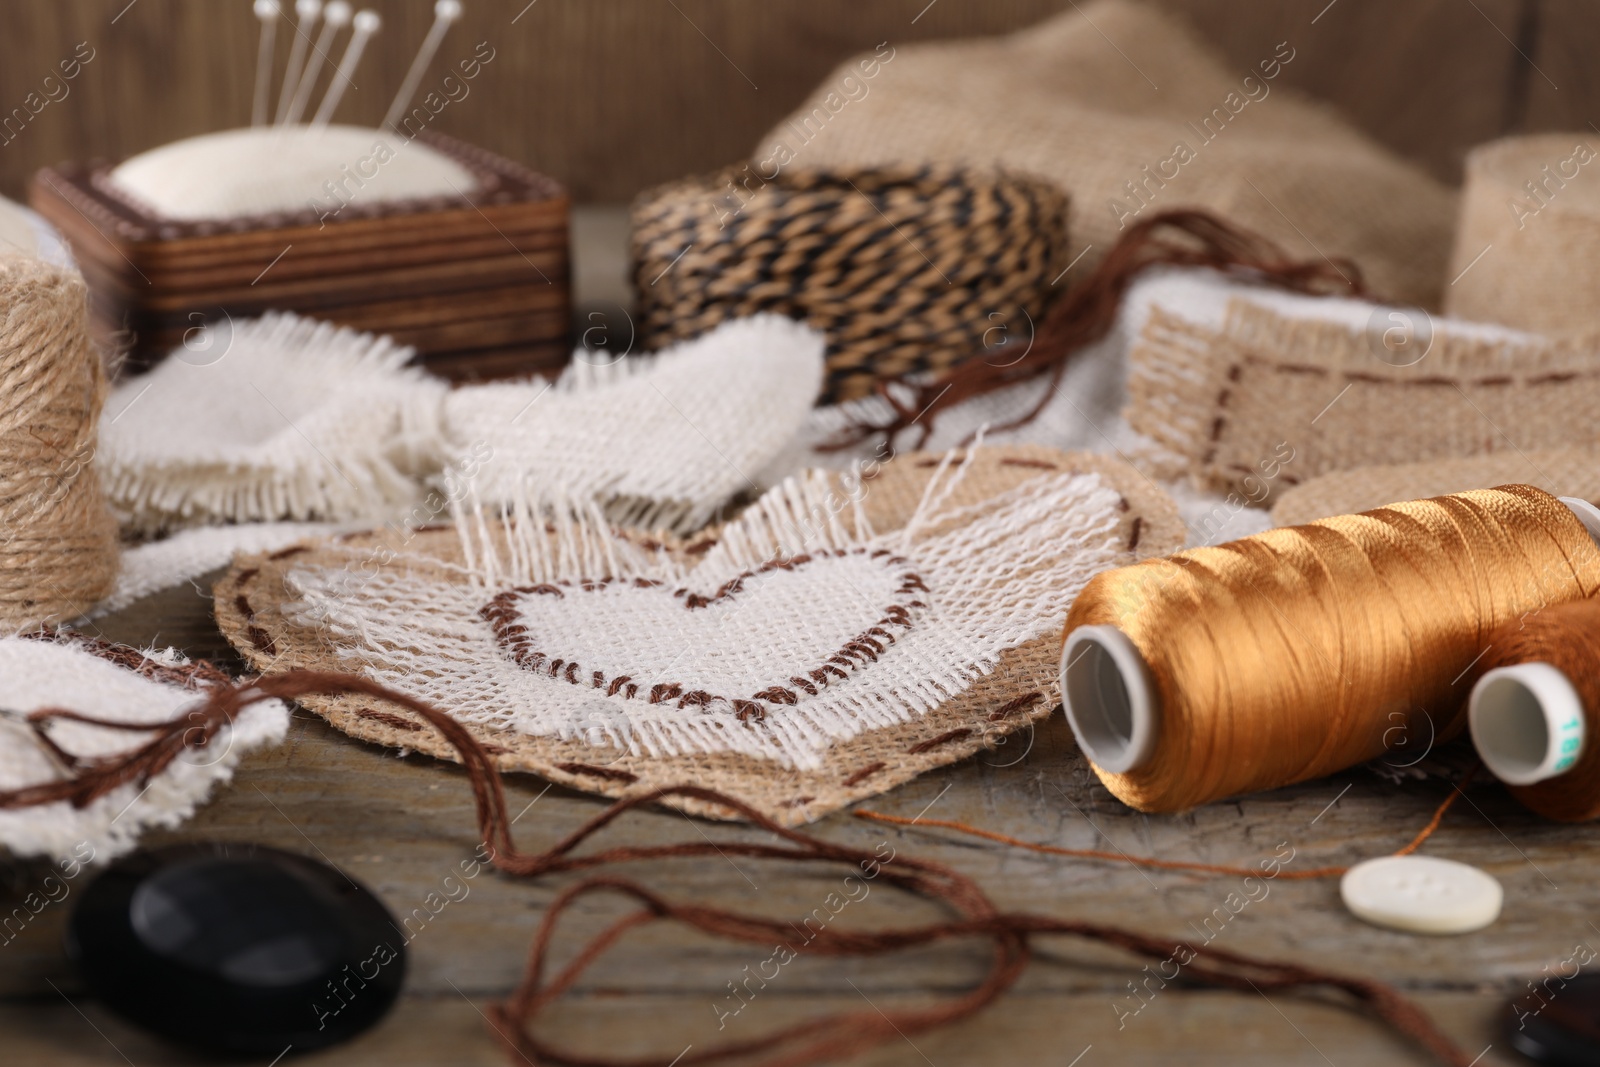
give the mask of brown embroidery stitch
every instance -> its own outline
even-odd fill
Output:
[[[1041,692],[1031,692],[1018,697],[991,712],[987,717],[990,722],[1003,720],[1018,711],[1028,708],[1044,698]]]
[[[274,640],[265,630],[255,625],[250,625],[246,631],[246,635],[254,647],[270,656],[278,656],[278,650]]]
[[[386,712],[363,706],[356,709],[356,714],[363,718],[383,723],[393,728],[411,732],[419,732],[423,729],[422,725],[392,713]]]
[[[952,730],[909,747],[905,750],[907,754],[919,754],[970,735],[974,731],[965,727]]]
[[[522,624],[517,599],[526,595],[551,595],[565,599],[566,590],[598,591],[611,586],[618,578],[565,580],[502,591],[478,612],[491,625],[499,642],[522,668],[576,684],[586,684],[578,664],[534,648],[527,625]],[[923,600],[913,599],[887,606],[877,623],[849,640],[819,667],[789,678],[789,683],[813,697],[835,679],[847,679],[851,672],[878,660],[888,645],[897,642],[889,627],[911,628],[913,610],[927,608]],[[726,697],[671,681],[650,685],[645,698],[651,704],[676,703],[677,708],[706,707],[719,702],[730,704],[740,722],[762,722],[769,711],[763,704],[796,705],[800,698],[794,689],[775,684],[744,698]],[[747,580],[772,571],[794,571],[816,559],[868,553],[865,548],[806,554],[774,560],[732,578],[710,596],[692,593],[684,587],[673,591],[686,610],[701,610],[741,594]],[[929,592],[926,584],[905,559],[884,549],[871,550],[869,557],[901,571],[897,596]],[[593,670],[586,678],[592,688],[605,689],[607,695],[634,699],[641,689],[628,674],[609,679],[602,670]],[[630,581],[634,588],[654,588],[664,583],[636,577]]]
[[[886,764],[880,761],[868,765],[855,772],[844,779],[841,784],[846,787],[853,787],[885,768]]]
[[[613,768],[599,767],[578,762],[556,763],[557,768],[568,773],[578,775],[589,775],[629,783],[637,780],[637,775],[627,771]]]

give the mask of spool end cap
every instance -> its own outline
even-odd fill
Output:
[[[1585,743],[1586,726],[1582,700],[1565,674],[1547,662],[1528,662],[1491,669],[1475,685],[1469,699],[1469,727],[1475,748],[1486,766],[1502,781],[1514,785],[1530,785],[1567,772],[1576,764]]]
[[[1059,685],[1068,722],[1080,747],[1096,766],[1109,773],[1126,773],[1145,763],[1155,751],[1158,726],[1156,686],[1141,653],[1121,630],[1108,625],[1086,625],[1075,628],[1064,643]]]

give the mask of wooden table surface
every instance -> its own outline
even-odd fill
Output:
[[[1481,1065],[1520,1063],[1497,1030],[1496,1015],[1508,994],[1582,945],[1599,946],[1589,828],[1547,824],[1520,810],[1497,785],[1472,787],[1425,850],[1483,866],[1505,885],[1506,912],[1488,931],[1457,937],[1410,936],[1362,925],[1339,905],[1336,881],[1277,882],[1221,929],[1218,946],[1387,980],[1418,1000]],[[1097,947],[1058,938],[1046,943],[1018,986],[975,1019],[887,1044],[852,1062],[897,1067],[1020,1064],[1390,1065],[1427,1063],[1419,1052],[1334,997],[1241,994],[1166,987],[1134,1015],[1118,1018],[1139,965]],[[1365,770],[1175,816],[1143,816],[1117,803],[1091,776],[1058,713],[1028,742],[934,772],[867,805],[886,812],[965,820],[1029,840],[1203,862],[1254,865],[1286,843],[1296,851],[1289,869],[1347,863],[1396,849],[1421,827],[1450,786],[1438,779],[1394,785]],[[208,839],[258,842],[321,857],[372,888],[399,917],[411,915],[477,844],[470,792],[459,767],[358,743],[299,711],[286,744],[245,759],[232,782],[180,830],[149,834],[147,844]],[[770,953],[697,938],[665,926],[644,931],[611,952],[545,1022],[545,1036],[594,1052],[662,1057],[765,1031],[824,1011],[905,1005],[963,988],[981,977],[987,952],[979,943],[947,944],[874,961],[797,959],[718,1031],[730,985]],[[296,1062],[378,1066],[504,1063],[482,1012],[516,983],[541,908],[568,878],[526,883],[488,872],[414,933],[403,1001],[378,1027],[352,1043]],[[1237,887],[1237,879],[1034,855],[933,830],[892,828],[839,814],[813,825],[818,835],[868,848],[886,840],[895,850],[948,863],[976,877],[1002,908],[1041,911],[1186,938]],[[89,998],[60,949],[71,900],[46,910],[0,953],[0,1062],[48,1067],[203,1063],[124,1024]],[[638,865],[630,874],[674,897],[799,919],[821,903],[844,872],[767,863],[695,860]],[[151,597],[100,623],[103,635],[134,643],[160,642],[231,660],[209,618],[208,579]],[[519,775],[509,783],[522,848],[541,847],[602,809],[602,801]],[[613,830],[617,842],[659,842],[746,837],[752,831],[648,811]],[[841,921],[880,925],[936,914],[883,886]],[[40,867],[0,866],[6,913],[43,877]],[[610,901],[585,906],[574,931],[585,936],[618,911]]]

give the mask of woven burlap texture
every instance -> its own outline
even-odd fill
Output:
[[[187,343],[146,374],[122,381],[111,395],[100,437],[109,496],[125,528],[142,534],[192,526],[283,520],[333,520],[387,515],[411,504],[422,493],[418,480],[440,452],[439,409],[448,387],[409,364],[415,351],[382,337],[283,312],[272,312],[258,319],[223,319],[191,332]]]
[[[1282,70],[1294,65],[1292,42],[1265,49],[1253,69],[1230,65],[1171,15],[1127,0],[1080,4],[1033,28],[1000,38],[900,45],[843,64],[790,116],[757,144],[750,170],[770,175],[774,164],[821,167],[944,164],[994,166],[1051,180],[1071,198],[1072,256],[1085,253],[1068,280],[1090,269],[1133,219],[1180,206],[1203,208],[1277,241],[1298,257],[1348,256],[1360,265],[1373,289],[1394,300],[1432,306],[1440,295],[1455,222],[1454,196],[1445,187],[1378,145],[1332,111],[1286,88]],[[1181,143],[1193,158],[1176,159]]]
[[[699,336],[727,319],[769,310],[801,318],[827,337],[828,380],[822,399],[828,403],[870,395],[880,379],[943,370],[1013,335],[1022,337],[1043,312],[1051,282],[1066,265],[1066,202],[1054,186],[1036,179],[935,167],[832,171],[798,167],[763,183],[755,194],[732,194],[743,174],[736,169],[664,185],[640,195],[632,207],[632,260],[641,344],[650,349]]]
[[[909,780],[922,772],[996,746],[1056,708],[1059,634],[1053,628],[1002,653],[993,669],[955,693],[944,693],[925,714],[857,732],[826,747],[809,767],[737,751],[631,754],[595,738],[539,736],[483,725],[468,726],[496,757],[502,770],[533,772],[576,789],[618,798],[689,780],[740,797],[787,826],[804,823]],[[270,673],[296,668],[349,669],[349,641],[327,626],[308,625],[295,585],[310,568],[348,566],[352,551],[371,561],[402,552],[432,560],[433,573],[465,582],[463,541],[452,529],[432,529],[401,535],[391,531],[312,542],[263,557],[242,558],[216,588],[216,616],[224,633],[256,668]],[[981,449],[943,503],[948,508],[984,513],[985,505],[1025,485],[1077,473],[1096,476],[1112,492],[1110,566],[1170,551],[1182,544],[1184,529],[1170,500],[1129,467],[1106,457],[1034,447]],[[432,730],[401,710],[361,698],[316,699],[305,702],[340,729],[362,739],[451,759],[453,753]],[[914,521],[942,457],[912,452],[882,466],[857,499],[873,531],[895,531]],[[705,556],[737,528],[738,520],[689,542],[674,542],[667,550],[685,562]],[[685,809],[717,818],[729,813],[690,802]],[[830,474],[828,484],[841,493],[852,492],[847,480]],[[1081,546],[1062,544],[1058,553],[1081,551]],[[1050,591],[1019,590],[1028,597]]]
[[[692,530],[702,525],[792,438],[810,410],[822,378],[822,337],[802,324],[773,314],[729,321],[702,337],[642,358],[625,359],[581,349],[558,378],[472,384],[453,389],[410,363],[415,351],[380,336],[276,311],[259,319],[212,322],[150,372],[118,385],[100,436],[111,501],[126,528],[141,535],[204,525],[278,521],[427,521],[439,514],[458,482],[471,481],[479,493],[509,502],[554,493],[602,498],[618,521]]]
[[[119,562],[116,523],[106,504],[96,463],[96,428],[107,388],[100,359],[88,340],[86,288],[80,275],[22,255],[0,255],[0,464],[0,631],[14,632],[44,623],[70,621],[111,591]]]
[[[144,651],[54,630],[0,639],[0,792],[56,781],[68,773],[59,756],[43,744],[24,717],[29,713],[55,707],[133,728],[117,728],[60,720],[46,727],[51,741],[71,756],[86,762],[124,754],[148,742],[151,736],[136,727],[170,722],[203,700],[207,687],[232,684],[226,675],[205,661],[189,661],[171,649]],[[161,772],[143,781],[129,781],[80,807],[66,800],[0,812],[0,848],[13,855],[107,861],[132,849],[144,831],[156,827],[174,828],[186,820],[215,787],[229,780],[238,762],[251,750],[283,741],[288,725],[288,709],[277,699],[249,707],[201,746],[183,752]]]
[[[1459,225],[1445,295],[1447,314],[1549,334],[1592,332],[1600,328],[1600,152],[1600,138],[1587,129],[1581,133],[1549,134],[1502,139],[1476,148],[1467,157]]]
[[[784,448],[808,416],[822,382],[824,339],[816,330],[784,316],[767,314],[725,321],[702,335],[643,357],[623,359],[581,349],[556,381],[489,383],[452,389],[444,400],[443,423],[452,448],[447,467],[482,498],[509,503],[557,488],[563,493],[605,500],[611,520],[624,525],[687,531],[702,528],[729,499],[750,487],[749,476]]]
[[[1330,303],[1328,318],[1298,308],[1292,316],[1245,297],[1233,297],[1220,326],[1194,321],[1156,305],[1130,351],[1126,417],[1131,427],[1185,460],[1185,471],[1208,487],[1246,490],[1257,502],[1275,497],[1318,474],[1358,467],[1564,447],[1600,447],[1600,375],[1591,346],[1576,340],[1551,340],[1435,321],[1426,355],[1397,357],[1376,340],[1392,320],[1388,310],[1375,305],[1377,327],[1367,328],[1349,320],[1349,301]],[[1263,491],[1256,481],[1262,461],[1290,456]]]
[[[1393,503],[1509,484],[1530,484],[1555,495],[1600,502],[1600,451],[1564,449],[1505,453],[1461,459],[1364,467],[1325,474],[1285,493],[1270,512],[1276,526],[1297,525],[1334,515],[1358,513]]]

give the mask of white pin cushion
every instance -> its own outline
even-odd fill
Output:
[[[1351,867],[1341,879],[1340,892],[1344,904],[1357,917],[1372,924],[1407,932],[1433,934],[1456,934],[1482,929],[1495,921],[1501,910],[1504,895],[1498,880],[1480,869],[1459,862],[1427,856],[1409,855],[1376,858]]]
[[[249,126],[185,139],[136,155],[109,171],[108,185],[163,219],[214,220],[311,210],[321,213],[337,210],[343,203],[365,205],[476,192],[479,184],[470,170],[429,146],[378,130],[345,126]]]

